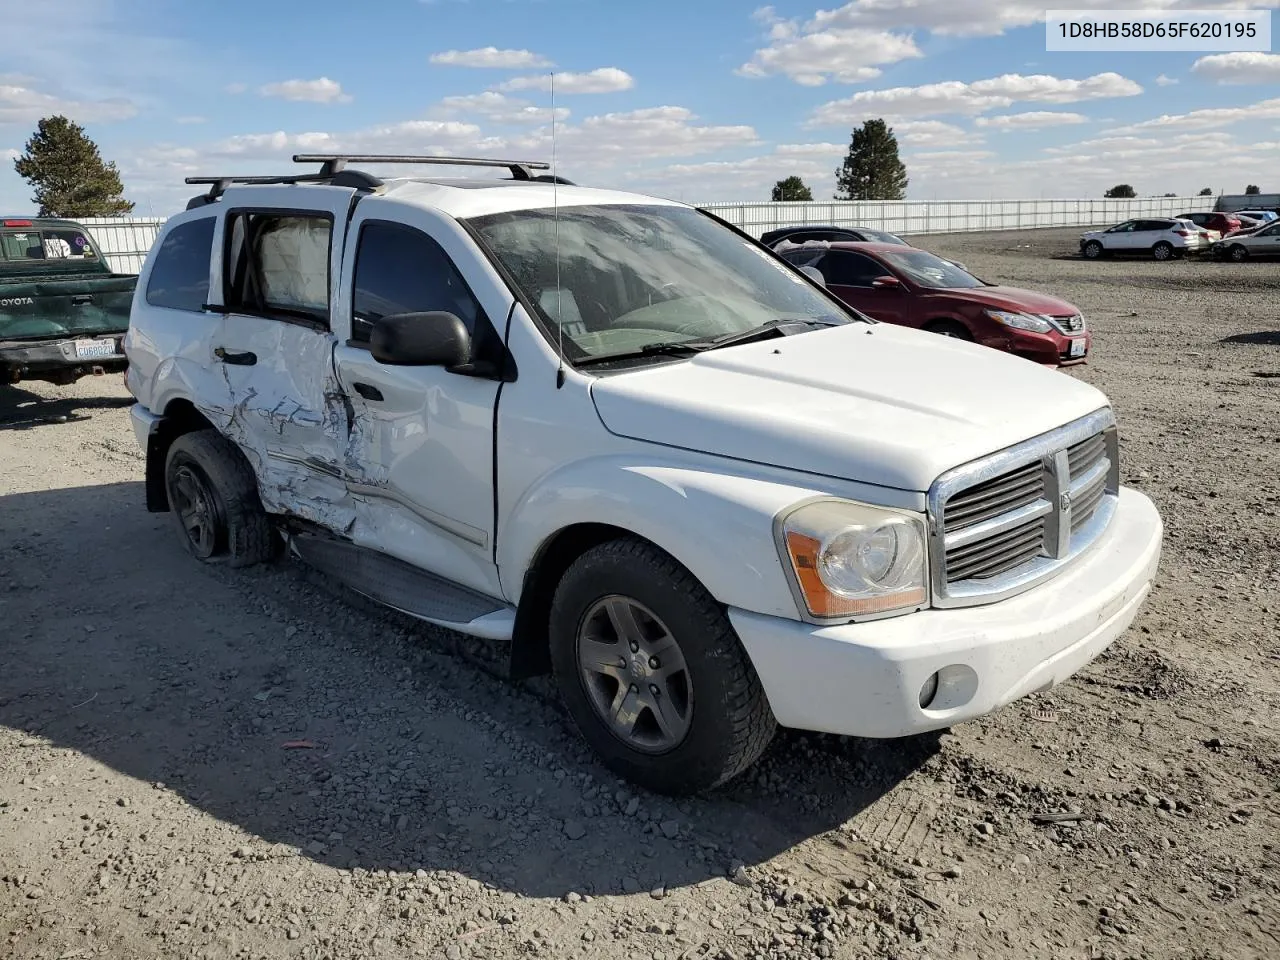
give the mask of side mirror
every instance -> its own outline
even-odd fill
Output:
[[[819,270],[811,266],[799,266],[799,271],[821,287],[826,288],[826,283],[825,278]]]
[[[874,279],[871,284],[873,288],[890,289],[896,289],[901,287],[901,282],[897,277],[886,275]]]
[[[469,363],[471,357],[471,342],[469,332],[460,318],[449,312],[424,312],[389,315],[376,322],[370,335],[370,351],[376,361],[389,365],[454,367]]]

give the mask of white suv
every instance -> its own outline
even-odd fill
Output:
[[[1148,254],[1157,260],[1166,260],[1208,248],[1211,239],[1208,233],[1188,220],[1171,218],[1152,218],[1126,221],[1104,230],[1085,233],[1080,239],[1080,251],[1086,258],[1093,259],[1112,254]]]
[[[868,737],[901,737],[969,720],[1066,679],[1125,631],[1147,594],[1161,554],[1162,520],[1146,496],[1120,486],[1116,424],[1105,396],[1084,383],[988,348],[867,320],[744,234],[700,210],[666,200],[552,183],[513,163],[511,180],[376,179],[328,158],[323,171],[284,183],[220,184],[165,225],[140,275],[126,346],[137,436],[147,453],[147,507],[171,512],[183,543],[198,560],[244,565],[272,558],[280,545],[371,598],[430,622],[507,644],[513,678],[553,671],[576,725],[612,769],[652,789],[676,793],[708,788],[748,768],[779,725]]]

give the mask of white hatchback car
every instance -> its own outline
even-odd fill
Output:
[[[281,544],[360,593],[424,620],[506,644],[512,677],[552,672],[580,732],[614,771],[652,789],[680,793],[713,786],[748,768],[779,725],[868,737],[897,737],[947,727],[1064,681],[1124,632],[1149,592],[1161,551],[1162,521],[1148,497],[1120,485],[1118,428],[1107,398],[1088,384],[983,346],[866,319],[744,233],[703,211],[668,200],[547,182],[516,162],[509,180],[377,179],[343,164],[388,159],[335,157],[317,174],[237,185],[222,181],[165,224],[140,274],[126,345],[135,431],[145,451],[147,507],[171,514],[182,544],[197,560],[245,565],[269,559]]]
[[[1131,219],[1104,230],[1085,233],[1080,239],[1080,251],[1088,260],[1114,254],[1148,254],[1157,260],[1167,260],[1192,252],[1197,252],[1208,247],[1210,240],[1207,233],[1190,221],[1172,218]]]

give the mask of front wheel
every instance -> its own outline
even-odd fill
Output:
[[[1174,251],[1172,245],[1167,242],[1161,241],[1153,246],[1152,251],[1153,258],[1159,261],[1165,261],[1172,258]]]
[[[622,538],[589,549],[567,571],[556,589],[550,617],[551,657],[558,686],[577,729],[610,769],[645,788],[675,796],[696,793],[726,782],[752,765],[769,743],[777,726],[758,677],[723,609],[689,571],[656,547],[640,539]]]
[[[1093,260],[1100,259],[1104,251],[1101,243],[1097,241],[1089,241],[1084,246],[1082,251],[1085,258]]]
[[[1235,244],[1230,249],[1229,253],[1232,260],[1236,262],[1245,262],[1249,257],[1249,251],[1243,246],[1239,244]]]

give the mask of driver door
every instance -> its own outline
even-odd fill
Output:
[[[887,266],[863,254],[850,251],[830,250],[819,263],[818,268],[823,275],[829,290],[841,300],[877,320],[901,325],[905,320],[905,304],[909,295],[903,286],[877,287],[872,284],[877,278],[894,275]]]
[[[350,333],[335,349],[335,368],[341,388],[351,404],[351,430],[344,456],[348,489],[364,522],[356,526],[356,541],[492,597],[502,597],[493,556],[494,520],[494,411],[500,385],[497,376],[452,371],[440,366],[399,366],[380,363],[370,353],[370,337],[377,320],[389,315],[441,311],[458,315],[471,335],[473,359],[503,367],[503,345],[491,317],[504,324],[514,301],[509,292],[486,276],[478,254],[456,225],[429,211],[373,197],[360,203],[350,229],[350,251],[343,280],[342,311]]]

